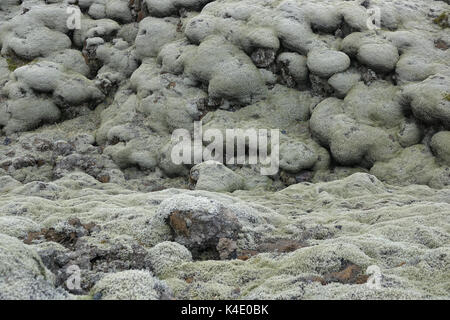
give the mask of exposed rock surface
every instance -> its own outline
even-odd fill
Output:
[[[448,18],[450,11],[448,1],[418,0],[325,0],[107,0],[5,0],[0,3],[0,293],[1,299],[218,299],[374,299],[450,298],[450,43]],[[215,159],[181,164],[172,162],[173,134],[181,128],[188,138],[183,145],[189,151],[197,128],[193,123],[201,120],[201,129],[224,133],[229,128],[279,130],[279,172],[267,176],[261,175],[262,164],[232,164]],[[382,272],[377,289],[369,286],[374,269]],[[78,288],[68,285],[75,271],[80,278]],[[246,143],[246,156],[263,150],[254,150]],[[369,13],[380,11],[379,21]],[[209,150],[200,143],[200,152]]]

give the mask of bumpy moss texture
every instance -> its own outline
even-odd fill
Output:
[[[176,298],[202,299],[267,298],[298,299],[322,298],[343,299],[375,299],[446,298],[449,292],[450,222],[448,216],[450,201],[447,190],[436,190],[422,186],[397,187],[386,185],[368,174],[355,174],[345,179],[332,182],[315,184],[298,184],[276,193],[242,191],[230,195],[199,191],[168,190],[151,193],[129,192],[114,184],[93,183],[86,175],[55,181],[53,186],[48,185],[40,191],[29,185],[19,186],[1,195],[0,206],[5,219],[20,212],[22,216],[34,221],[43,228],[57,227],[63,222],[78,218],[83,224],[94,223],[100,227],[87,238],[109,252],[123,236],[129,237],[128,242],[148,248],[148,258],[159,279],[154,278],[149,274],[128,274],[132,279],[143,277],[149,288],[127,285],[127,274],[107,277],[91,291],[92,296],[101,291],[104,298],[151,298],[164,293]],[[166,199],[176,207],[173,196],[186,193],[193,197],[205,197],[219,202],[236,213],[243,228],[237,242],[237,259],[227,260],[192,261],[188,251],[183,246],[164,241],[173,241],[172,233],[168,225],[156,223],[159,204]],[[366,283],[365,272],[370,265],[377,265],[382,273],[380,288],[371,288]],[[17,225],[18,230],[36,231],[35,225]],[[3,240],[12,238],[4,236],[2,242],[12,255],[16,249]],[[163,283],[159,289],[152,289],[160,279]],[[356,270],[352,277],[348,267]],[[9,291],[14,289],[7,284],[3,284]],[[2,267],[2,272],[9,272],[7,268]],[[7,259],[1,259],[2,263],[9,263]]]
[[[67,24],[69,0],[7,0],[0,3],[0,298],[51,299],[421,299],[450,298],[450,59],[448,25],[449,1],[419,0],[264,0],[97,0],[79,1],[81,24],[73,31]],[[202,129],[278,129],[280,134],[280,172],[269,176],[261,176],[261,165],[238,165],[207,161],[197,164],[176,164],[171,161],[172,133],[179,128],[193,135],[195,121],[201,121]],[[370,12],[381,12],[379,25],[374,25]]]

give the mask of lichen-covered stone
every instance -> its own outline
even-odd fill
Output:
[[[192,262],[192,255],[188,249],[182,245],[176,242],[165,241],[160,243],[148,250],[148,258],[150,267],[157,276],[163,276],[168,273],[175,267],[182,263],[188,262]]]
[[[91,294],[94,298],[98,298],[104,300],[166,300],[170,298],[170,290],[165,283],[157,279],[149,271],[131,270],[107,275],[100,280],[92,290]]]
[[[398,49],[394,46],[389,44],[365,44],[359,48],[357,57],[360,62],[379,72],[389,72],[394,70],[399,59]]]
[[[168,0],[163,2],[156,0],[144,0],[151,15],[156,16],[164,16],[162,17],[169,16],[177,12],[177,10],[186,9],[198,9],[206,4],[212,0]]]
[[[281,76],[286,83],[287,86],[292,87],[296,85],[303,84],[307,81],[308,77],[307,58],[303,56],[293,52],[284,52],[279,55],[277,59],[277,63],[279,64],[281,71]]]
[[[199,256],[203,252],[212,251],[213,257],[218,251],[218,246],[220,239],[224,238],[233,241],[237,240],[238,234],[242,227],[234,212],[219,202],[214,200],[202,197],[194,197],[186,195],[180,195],[162,203],[158,210],[158,217],[168,224],[173,232],[175,241],[185,246],[191,251],[194,256]]]
[[[208,92],[211,98],[223,98],[244,103],[249,103],[263,98],[266,94],[266,88],[260,73],[251,60],[246,54],[233,45],[226,42],[220,37],[214,36],[206,39],[186,62],[185,69],[186,74],[196,80],[208,83]]]
[[[39,225],[31,220],[22,217],[6,216],[0,216],[0,233],[6,235],[13,237],[25,239],[29,232],[35,232],[41,229]]]
[[[240,175],[235,173],[231,170],[221,163],[211,160],[209,160],[193,167],[190,172],[190,177],[194,184],[196,190],[206,190],[220,192],[231,192],[243,189],[244,185],[244,179]]]
[[[411,109],[415,117],[429,124],[441,124],[450,129],[450,101],[445,98],[445,94],[448,89],[450,79],[447,75],[436,74],[419,83],[411,84],[405,87],[402,93],[402,99],[404,104]]]
[[[446,163],[448,165],[450,165],[450,132],[448,131],[441,131],[433,136],[431,142],[431,147],[439,159]]]
[[[349,70],[349,71],[338,73],[334,75],[328,79],[328,83],[332,86],[336,93],[339,98],[345,97],[355,84],[361,80],[361,74],[360,74],[354,70]]]
[[[175,41],[180,35],[177,29],[178,20],[168,18],[162,19],[149,17],[142,20],[139,24],[139,28],[137,36],[135,40],[136,44],[136,54],[142,59],[149,57],[156,57],[163,46],[168,43]]]
[[[280,168],[287,171],[292,172],[299,172],[303,170],[312,168],[316,162],[318,158],[317,154],[313,150],[303,143],[288,142],[280,145]]]
[[[444,23],[449,1],[409,0],[384,1],[258,0],[77,0],[37,0],[29,1],[3,0],[0,7],[0,297],[8,299],[167,299],[449,299],[449,205],[450,169],[448,145],[449,113],[449,35]],[[184,129],[184,146],[191,151],[195,120],[205,133],[208,128],[225,134],[227,129],[268,130],[269,155],[276,155],[275,138],[279,136],[280,154],[279,171],[269,176],[261,176],[262,164],[246,164],[206,162],[172,163],[172,149],[178,143],[171,136],[178,129]],[[80,7],[80,26],[70,26],[68,8]],[[67,286],[75,266],[79,266],[80,288]],[[382,273],[376,290],[370,286],[374,271]],[[380,10],[380,25],[372,25],[373,10]],[[245,152],[265,151],[260,145]]]
[[[323,78],[328,78],[337,73],[342,72],[349,68],[350,64],[350,59],[345,53],[341,52],[324,49],[317,49],[309,52],[308,56],[307,65],[310,71],[315,74]]]
[[[36,251],[15,238],[0,233],[0,289],[0,298],[7,300],[64,299],[69,298],[69,295],[62,290],[55,288],[53,284],[54,278],[53,274],[44,266]]]

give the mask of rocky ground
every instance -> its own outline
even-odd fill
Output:
[[[0,299],[450,299],[450,52],[449,1],[417,0],[325,0],[0,0]],[[259,165],[225,165],[210,161],[195,165],[175,165],[171,160],[173,130],[183,128],[193,133],[194,121],[202,120],[203,129],[251,128],[280,129],[280,172],[271,176],[261,176]],[[81,8],[79,29],[67,23],[74,6]],[[379,12],[380,28],[372,28],[370,12]]]

